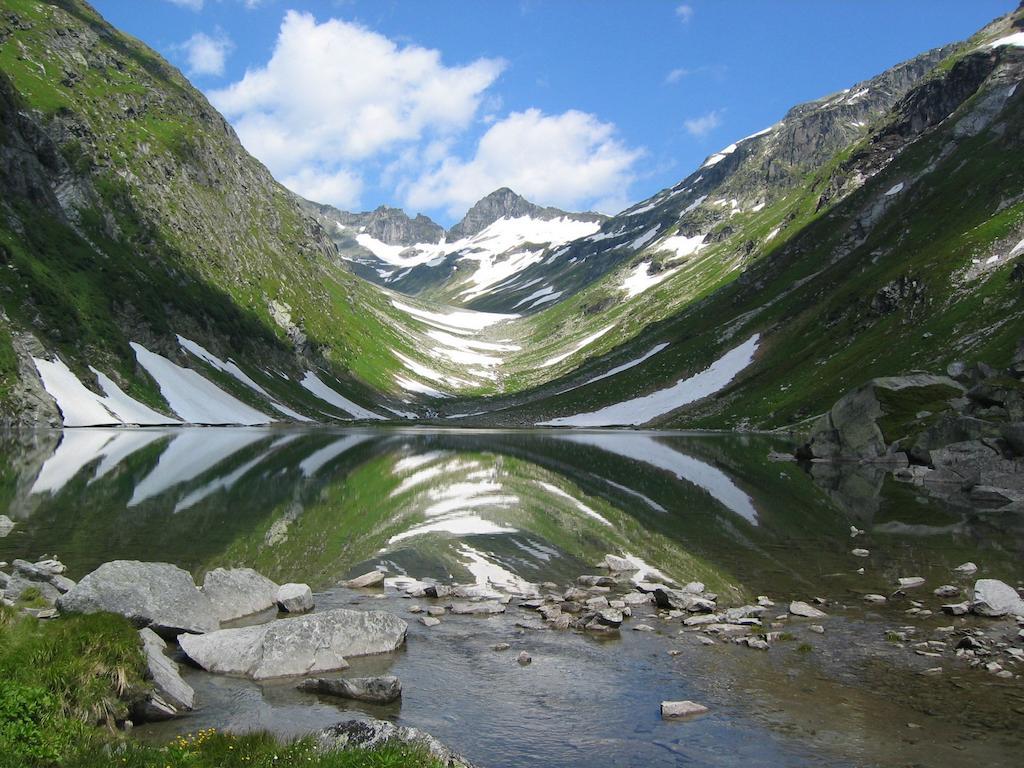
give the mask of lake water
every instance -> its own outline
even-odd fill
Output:
[[[389,707],[341,704],[294,691],[293,680],[263,685],[186,670],[202,706],[189,718],[137,730],[153,740],[209,726],[300,734],[361,712],[424,728],[483,766],[868,765],[1016,765],[1024,742],[1024,690],[1019,679],[1003,680],[953,659],[925,657],[885,639],[887,631],[911,625],[923,641],[954,620],[941,614],[930,590],[941,584],[970,585],[951,570],[968,559],[981,565],[981,574],[1016,584],[1023,578],[1024,526],[1019,518],[954,507],[868,468],[806,468],[768,458],[786,444],[765,437],[638,432],[218,429],[86,430],[7,435],[0,442],[1,512],[16,520],[15,530],[0,540],[0,560],[57,554],[76,579],[111,558],[174,562],[197,576],[218,566],[247,565],[278,581],[307,581],[317,592],[318,607],[358,605],[395,611],[411,622],[408,647],[393,656],[356,660],[348,674],[387,670],[403,678],[403,702]],[[565,587],[611,552],[635,557],[652,580],[703,581],[723,605],[741,605],[766,594],[778,603],[769,620],[792,599],[828,601],[825,635],[811,633],[808,622],[782,620],[786,637],[764,653],[722,640],[707,648],[679,624],[640,609],[613,639],[515,626],[536,616],[512,604],[507,614],[488,618],[449,616],[429,630],[408,610],[412,603],[393,588],[357,593],[337,586],[341,580],[383,565],[391,575],[435,579],[520,595],[547,581]],[[694,699],[711,707],[709,715],[683,723],[662,723],[657,706],[664,699]],[[859,597],[866,593],[892,594],[898,576],[926,577],[925,589],[871,609]],[[1017,633],[1012,623],[967,618],[988,632]],[[926,617],[907,615],[912,596],[937,613]],[[514,661],[523,648],[535,659],[527,668]],[[920,676],[919,671],[944,665],[942,676]],[[657,632],[635,633],[628,627],[644,622]],[[854,546],[871,550],[868,559],[851,556]],[[490,648],[501,641],[514,647],[503,654]],[[852,540],[851,525],[866,532]]]

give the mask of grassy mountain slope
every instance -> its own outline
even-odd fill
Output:
[[[923,368],[936,369],[959,357],[1005,362],[1024,331],[1018,244],[1024,235],[1021,181],[1022,94],[1015,87],[1024,73],[1024,50],[1015,46],[987,47],[986,43],[1011,33],[1023,14],[1020,10],[952,51],[863,135],[758,210],[742,210],[727,218],[728,233],[682,261],[681,269],[631,302],[622,302],[621,282],[629,267],[621,267],[554,308],[532,318],[537,334],[522,346],[529,352],[513,364],[523,380],[537,382],[535,367],[545,354],[543,340],[568,331],[578,337],[612,326],[612,330],[560,364],[562,379],[491,404],[502,409],[499,420],[525,423],[597,408],[660,389],[700,370],[753,333],[763,334],[756,362],[723,393],[659,421],[680,426],[782,425],[825,410],[841,391],[872,376]],[[627,372],[559,395],[554,394],[649,351],[660,342],[669,347]],[[656,262],[656,253],[638,256]]]

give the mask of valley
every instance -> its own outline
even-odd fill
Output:
[[[543,112],[507,107],[482,84],[552,51],[449,67],[436,50],[374,32],[372,23],[230,0],[172,0],[137,12],[184,23],[283,13],[278,48],[292,26],[312,31],[300,58],[361,56],[287,135],[273,109],[246,113],[236,104],[268,98],[284,54],[248,66],[231,88],[211,88],[236,45],[218,25],[184,43],[145,42],[117,28],[86,0],[0,0],[0,768],[100,768],[115,754],[133,768],[224,768],[309,764],[323,768],[628,765],[1016,766],[1021,744],[1024,586],[1024,6],[840,90],[776,110],[778,120],[683,167],[629,146],[591,114],[570,110],[558,118],[604,137],[579,177],[630,156],[621,189],[558,205],[548,176],[568,173]],[[320,149],[335,98],[367,98],[365,143],[408,134],[389,157],[335,135]],[[428,74],[411,107],[390,116],[372,85],[393,59]],[[489,183],[484,146],[510,120],[537,121],[535,137],[502,147],[500,182]],[[343,204],[372,198],[338,156],[347,150],[395,190],[383,205]],[[310,154],[335,174],[316,182],[277,170]],[[715,109],[672,130],[703,141],[727,115]],[[665,91],[697,73],[728,83],[727,69],[669,69]],[[626,194],[669,168],[674,181],[637,203]],[[482,134],[475,157],[459,160],[463,122]],[[291,60],[289,99],[316,89]],[[684,3],[672,11],[680,28],[709,9]],[[546,169],[530,165],[545,138],[555,147]],[[455,110],[461,88],[472,90],[471,120]],[[413,88],[405,70],[389,74],[388,88]],[[450,180],[457,171],[474,182],[472,196]],[[416,180],[402,174],[419,162],[431,172]]]

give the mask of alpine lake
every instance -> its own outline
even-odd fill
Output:
[[[362,714],[424,729],[481,766],[501,768],[536,766],[1017,766],[1024,747],[1024,692],[1019,675],[1003,678],[955,654],[960,634],[976,628],[995,644],[1020,632],[1015,620],[945,615],[940,605],[968,598],[975,577],[992,577],[1016,585],[1024,579],[1024,519],[1015,514],[954,505],[871,465],[803,466],[771,455],[793,450],[784,440],[754,435],[617,431],[478,431],[407,429],[184,428],[116,430],[86,429],[4,435],[0,444],[0,511],[16,523],[0,544],[0,560],[58,556],[76,580],[110,559],[174,562],[197,578],[216,567],[249,566],[278,582],[305,582],[313,586],[317,606],[390,610],[410,622],[407,644],[396,654],[355,659],[343,675],[394,674],[404,683],[401,703],[383,706],[333,700],[298,691],[292,679],[260,683],[206,673],[182,661],[183,676],[197,691],[198,709],[188,717],[135,728],[136,737],[160,741],[208,727],[299,735]],[[550,630],[535,611],[517,604],[527,596],[568,590],[582,574],[608,574],[596,566],[609,553],[633,558],[640,570],[619,575],[609,596],[634,591],[633,581],[702,582],[723,607],[772,602],[756,626],[716,634],[640,604],[615,633]],[[447,615],[428,629],[409,608],[445,602],[408,596],[401,589],[407,578],[467,585],[511,599],[503,615]],[[700,701],[710,712],[683,722],[661,720],[660,701]],[[386,586],[352,591],[339,583],[379,566],[387,570]],[[828,614],[812,621],[787,614],[790,600],[808,601]],[[768,651],[734,642],[749,633],[773,633]],[[950,600],[932,594],[941,584],[960,587],[964,596]],[[899,577],[924,577],[918,589],[896,590]],[[954,571],[965,560],[979,564],[977,576]],[[864,594],[885,594],[885,604],[866,603]],[[1015,672],[1012,660],[995,650],[993,658]],[[523,649],[533,657],[528,666],[516,662]]]

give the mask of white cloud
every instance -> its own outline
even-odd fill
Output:
[[[633,169],[643,150],[629,148],[616,137],[614,125],[602,122],[593,115],[573,110],[557,115],[545,115],[535,108],[511,114],[493,124],[481,138],[471,159],[463,160],[449,157],[430,170],[404,183],[401,188],[407,204],[414,209],[446,207],[452,215],[458,215],[484,195],[502,186],[507,186],[531,200],[568,209],[595,207],[614,213],[627,203],[627,190],[634,178]]]
[[[704,137],[722,124],[721,111],[714,110],[695,118],[688,119],[684,121],[684,126],[687,132],[696,137]]]
[[[273,53],[266,65],[248,71],[240,81],[209,94],[213,103],[232,121],[246,147],[282,179],[331,178],[340,190],[347,168],[385,153],[401,151],[405,146],[463,132],[475,119],[484,93],[504,69],[504,61],[482,58],[464,66],[448,67],[442,63],[440,52],[413,45],[399,47],[394,41],[359,25],[332,18],[319,24],[311,14],[290,11],[284,16]]]
[[[219,34],[215,37],[200,32],[195,34],[176,48],[185,53],[188,73],[192,75],[223,75],[226,59],[228,55],[235,46],[226,35]]]
[[[281,179],[281,183],[298,194],[312,201],[330,204],[342,209],[353,209],[359,204],[363,183],[359,175],[348,169],[339,169],[332,171],[323,171],[309,167],[299,169],[296,174]]]
[[[668,73],[665,78],[665,83],[670,84],[674,84],[678,82],[683,78],[693,73],[692,70],[685,68],[675,68]]]
[[[201,11],[204,5],[204,0],[169,0],[172,4],[196,11]]]
[[[675,8],[675,15],[684,23],[688,23],[694,15],[695,11],[693,7],[688,4],[681,4]]]

